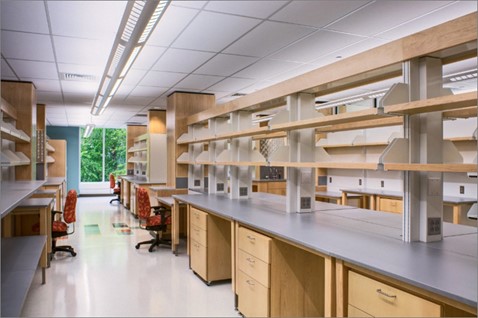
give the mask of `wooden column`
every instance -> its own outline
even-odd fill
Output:
[[[134,139],[139,136],[147,133],[147,126],[143,125],[128,125],[127,128],[127,149],[129,149],[134,146]],[[134,170],[134,163],[130,162],[128,162],[129,159],[134,156],[134,152],[128,152],[127,155],[127,170]]]
[[[183,134],[188,132],[188,128],[186,123],[187,117],[210,108],[215,107],[215,96],[211,94],[204,94],[184,92],[175,92],[168,96],[167,107],[167,117],[166,121],[167,125],[167,136],[168,170],[167,185],[174,187],[187,187],[188,165],[180,165],[176,163],[177,158],[184,152],[188,151],[188,145],[177,145],[176,140]]]
[[[36,180],[45,180],[47,176],[47,167],[46,158],[47,154],[46,147],[46,104],[37,104],[37,114],[36,118],[37,124],[37,146],[36,150],[37,152]]]

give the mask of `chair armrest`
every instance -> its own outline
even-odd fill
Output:
[[[53,217],[54,216],[57,214],[62,214],[63,212],[62,211],[58,211],[52,210],[51,212]]]
[[[150,208],[153,209],[154,214],[157,215],[161,215],[161,224],[164,225],[166,224],[167,220],[166,215],[169,210],[170,213],[170,210],[163,206],[154,206]]]

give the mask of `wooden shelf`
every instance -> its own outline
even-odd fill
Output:
[[[15,120],[17,120],[17,111],[15,107],[14,107],[7,101],[3,98],[1,98],[1,100],[0,107],[2,112],[7,116]]]
[[[377,142],[375,143],[367,143],[347,144],[338,144],[332,145],[334,144],[328,145],[326,144],[318,145],[324,148],[342,148],[361,147],[370,147],[387,146],[388,144],[388,142]]]
[[[454,142],[469,142],[471,141],[476,143],[477,141],[478,140],[472,137],[454,137],[452,138],[447,138],[444,140],[448,140]]]
[[[384,107],[384,112],[390,114],[411,115],[432,112],[465,108],[466,107],[477,106],[477,92],[471,92],[455,95],[451,95],[439,97],[399,104],[387,106]]]
[[[132,148],[128,149],[128,153],[131,153],[143,151],[147,151],[147,147],[143,147],[139,148]]]
[[[411,164],[399,163],[385,163],[384,166],[384,170],[397,171],[421,171],[444,172],[462,173],[471,172],[477,172],[478,168],[477,163],[471,164],[417,164],[409,163]]]

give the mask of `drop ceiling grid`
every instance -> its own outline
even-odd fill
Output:
[[[179,88],[202,92],[215,92],[218,104],[235,98],[230,96],[236,92],[249,93],[316,68],[336,61],[338,55],[346,57],[476,10],[476,1],[413,1],[413,11],[407,1],[365,1],[173,1],[124,81],[111,105],[119,111],[143,111],[151,107],[166,107],[166,95]],[[47,103],[47,117],[51,106],[63,104],[67,115],[78,102],[86,117],[111,47],[125,4],[107,1],[2,1],[2,79],[32,80],[37,86],[38,102]],[[67,81],[57,78],[62,72],[97,76],[95,83]],[[106,122],[113,122],[114,116],[108,116]],[[328,42],[315,45],[314,41]],[[383,14],[392,11],[396,14]]]

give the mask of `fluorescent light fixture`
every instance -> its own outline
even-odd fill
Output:
[[[128,1],[106,66],[97,92],[94,98],[90,112],[93,115],[101,115],[106,108],[124,79],[155,27],[164,13],[171,0],[156,0],[138,1]]]
[[[469,70],[451,74],[444,76],[444,81],[445,83],[450,82],[457,82],[465,80],[476,79],[478,74],[476,69],[471,69],[473,70]]]
[[[352,96],[332,101],[319,104],[317,104],[315,108],[316,110],[320,110],[334,107],[339,106],[346,105],[358,102],[369,99],[373,99],[378,98],[384,96],[388,89],[382,89],[380,90],[372,91]]]
[[[90,137],[91,134],[95,126],[94,124],[87,124],[85,128],[85,129],[84,133],[83,138],[86,138]]]

